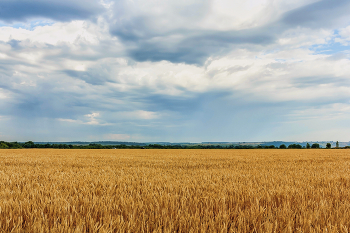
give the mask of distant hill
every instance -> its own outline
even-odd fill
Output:
[[[274,145],[276,148],[283,144],[287,146],[291,144],[298,144],[305,147],[308,142],[311,145],[315,143],[321,144],[319,145],[324,148],[327,143],[331,143],[332,147],[336,147],[336,141],[308,141],[302,142],[292,141],[286,142],[288,141],[281,141],[259,142],[202,142],[198,143],[182,142],[178,143],[168,142],[135,142],[113,141],[97,141],[91,142],[75,141],[70,142],[33,142],[36,144],[56,144],[79,145],[99,144],[104,145],[115,145],[140,146],[144,146],[152,144],[167,145],[219,145],[223,146],[232,145],[247,145],[256,146],[260,145],[263,146],[267,146]],[[339,142],[339,146],[342,147],[346,146],[350,146],[350,142]]]
[[[151,143],[147,143],[129,142],[111,141],[96,141],[92,142],[78,141],[73,141],[71,142],[33,142],[36,144],[48,144],[46,143],[53,144],[59,144],[76,145],[86,145],[93,144],[110,145],[133,145],[142,146],[150,144]]]

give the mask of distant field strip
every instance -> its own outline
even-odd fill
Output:
[[[0,150],[0,232],[350,232],[350,150],[321,149],[285,150],[257,150],[91,150],[24,149],[18,150]]]

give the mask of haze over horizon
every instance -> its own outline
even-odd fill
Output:
[[[11,141],[125,141],[147,142],[158,141],[180,142],[307,141],[350,141],[350,1],[346,0],[249,0],[245,1],[229,0],[170,0],[166,1],[124,0],[1,0],[0,8],[0,140]]]

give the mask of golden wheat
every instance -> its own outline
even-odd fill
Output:
[[[112,150],[85,150],[23,149],[21,150],[0,150],[0,232],[7,232],[350,232],[350,150]]]

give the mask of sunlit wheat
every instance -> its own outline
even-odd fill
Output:
[[[199,232],[349,232],[350,226],[350,150],[200,150],[85,150],[23,149],[21,150],[0,150],[0,232]]]

